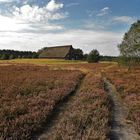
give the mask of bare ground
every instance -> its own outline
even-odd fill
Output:
[[[109,136],[110,140],[140,140],[140,137],[136,132],[133,125],[133,122],[132,122],[128,120],[126,120],[127,115],[128,111],[128,110],[125,106],[123,102],[121,100],[119,94],[116,90],[115,86],[110,83],[105,77],[104,79],[105,87],[109,94],[111,99],[112,105],[112,112],[110,124],[111,130]]]

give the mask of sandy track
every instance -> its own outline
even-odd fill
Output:
[[[109,136],[110,140],[140,140],[140,135],[139,137],[135,130],[133,126],[133,123],[127,120],[126,121],[127,113],[127,109],[121,101],[119,94],[116,90],[116,89],[109,81],[104,78],[105,87],[109,94],[112,102],[112,115],[110,124],[111,128],[111,130]]]

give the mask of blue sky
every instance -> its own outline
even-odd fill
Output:
[[[140,10],[139,6],[140,4],[140,0],[77,0],[0,0],[0,49],[4,49],[27,50],[36,51],[41,48],[45,46],[52,46],[59,45],[72,44],[76,48],[81,48],[86,53],[90,52],[93,49],[97,49],[103,55],[111,55],[115,56],[120,54],[117,48],[117,44],[118,44],[122,41],[123,35],[130,27],[132,23],[140,19]]]

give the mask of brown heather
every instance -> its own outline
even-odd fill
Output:
[[[106,140],[109,129],[108,127],[109,111],[109,101],[108,96],[104,91],[103,82],[102,84],[101,76],[93,73],[92,72],[88,74],[87,74],[81,86],[81,87],[75,96],[72,102],[63,113],[63,116],[57,124],[53,126],[51,130],[45,137],[48,140],[91,140]]]
[[[31,66],[2,66],[0,69],[0,139],[5,140],[21,140],[30,139],[32,133],[41,128],[42,124],[45,122],[51,112],[57,104],[59,102],[63,100],[65,96],[69,95],[75,88],[79,81],[82,76],[81,72],[75,71],[58,71],[60,70],[53,71],[49,71],[47,67]]]

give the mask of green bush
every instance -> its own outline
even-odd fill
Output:
[[[96,63],[100,60],[100,56],[99,52],[95,49],[96,50],[93,49],[89,54],[87,58],[87,61],[90,63]]]
[[[2,54],[0,59],[3,60],[8,60],[9,59],[9,55],[7,54]]]

